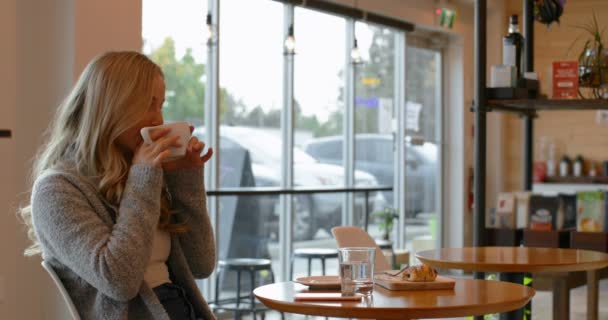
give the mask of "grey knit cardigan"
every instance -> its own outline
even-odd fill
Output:
[[[130,170],[121,202],[118,207],[110,205],[102,196],[96,186],[96,181],[65,171],[50,171],[38,178],[34,184],[31,202],[34,229],[42,247],[43,258],[49,262],[58,274],[71,297],[82,319],[157,319],[170,320],[159,300],[142,278],[151,254],[154,232],[158,224],[160,212],[160,197],[164,178],[172,198],[173,207],[178,213],[173,216],[178,221],[187,221],[190,229],[187,233],[171,237],[171,253],[167,262],[172,282],[183,287],[196,312],[197,317],[204,319],[215,319],[193,278],[207,278],[214,270],[216,258],[214,238],[206,207],[206,200],[202,168],[190,169],[164,174],[162,169],[144,165],[133,165]]]

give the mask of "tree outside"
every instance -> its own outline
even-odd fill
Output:
[[[177,60],[175,52],[175,44],[172,38],[166,38],[161,46],[149,54],[150,59],[159,65],[163,71],[165,77],[166,89],[166,96],[165,105],[163,109],[164,116],[167,121],[187,121],[195,125],[202,125],[204,116],[205,86],[204,80],[205,70],[205,65],[197,63],[192,55],[192,50],[189,48],[181,59]]]

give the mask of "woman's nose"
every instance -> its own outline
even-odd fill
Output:
[[[161,114],[157,116],[153,119],[154,126],[156,126],[164,124],[164,120],[162,116],[162,114]]]

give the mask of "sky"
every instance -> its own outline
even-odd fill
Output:
[[[259,105],[267,110],[281,108],[281,94],[283,78],[283,4],[269,0],[220,0],[220,85],[251,108]],[[295,69],[295,96],[305,115],[315,114],[324,120],[331,111],[337,109],[338,88],[342,85],[338,74],[344,65],[346,57],[345,44],[346,25],[344,19],[304,8],[296,8],[294,25],[296,42]],[[192,49],[195,59],[199,62],[205,62],[207,54],[206,39],[206,28],[207,0],[181,0],[177,1],[155,0],[143,0],[142,35],[145,42],[143,52],[147,53],[160,46],[167,36],[175,40],[177,59],[181,58],[188,47]],[[372,32],[363,24],[358,24],[356,32],[359,47],[364,59],[368,58],[367,52],[371,43]]]

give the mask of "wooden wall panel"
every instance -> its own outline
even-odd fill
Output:
[[[608,0],[577,0],[567,1],[565,10],[560,25],[554,25],[549,29],[539,23],[535,23],[535,70],[539,73],[541,80],[541,92],[551,97],[552,92],[551,71],[553,61],[566,60],[576,60],[585,41],[580,40],[568,51],[572,44],[584,32],[572,26],[578,23],[590,22],[594,11],[597,16],[600,26],[608,28]],[[544,136],[551,137],[558,145],[557,155],[558,159],[564,153],[571,157],[580,154],[587,159],[598,161],[608,160],[608,126],[596,124],[596,111],[561,111],[559,112],[541,112],[535,123],[534,137],[535,143],[535,157],[537,157],[539,139]],[[505,117],[506,124],[505,145],[506,150],[505,181],[505,188],[510,191],[520,190],[522,185],[522,124],[518,116]],[[521,19],[521,0],[510,0],[507,10],[509,14],[519,14]],[[505,21],[505,31],[509,22]],[[607,36],[604,43],[608,43]]]

